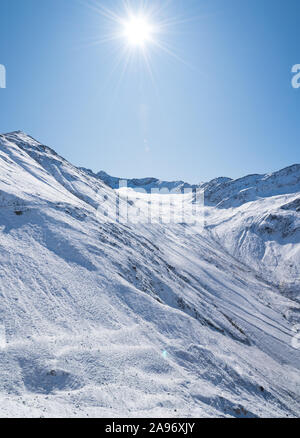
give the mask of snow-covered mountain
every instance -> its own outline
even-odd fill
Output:
[[[146,178],[136,179],[138,178],[133,179],[114,177],[109,175],[103,171],[99,171],[95,176],[103,181],[105,184],[114,189],[120,189],[120,183],[126,184],[127,188],[138,189],[143,189],[146,193],[151,193],[151,191],[156,189],[161,190],[166,189],[170,191],[179,192],[183,191],[185,189],[195,189],[202,186],[201,184],[197,185],[192,185],[183,181],[165,181],[150,177]],[[93,171],[89,170],[87,171],[91,173]]]
[[[99,207],[104,199],[109,212],[120,200],[117,181],[102,172],[98,174],[74,166],[47,147],[21,132],[0,135],[0,416],[232,416],[237,417],[266,416],[300,416],[299,339],[296,326],[300,324],[300,228],[299,224],[300,166],[296,165],[270,175],[256,175],[234,180],[222,178],[193,187],[205,190],[205,228],[179,223],[132,223],[110,222]],[[121,189],[123,198],[128,193],[128,205],[133,206],[130,197],[135,187],[181,189],[189,186],[183,182],[169,183],[147,179],[128,181],[128,189]],[[144,210],[148,204],[148,194],[139,194]]]

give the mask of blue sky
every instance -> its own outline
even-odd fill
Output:
[[[295,0],[153,0],[149,2],[154,9],[156,22],[172,19],[174,24],[156,38],[171,49],[174,57],[150,44],[146,48],[151,61],[151,76],[138,48],[132,55],[131,61],[124,72],[126,57],[115,67],[125,45],[124,40],[100,42],[117,26],[91,7],[101,4],[122,16],[124,9],[120,0],[0,0],[0,64],[5,65],[7,72],[7,89],[0,89],[0,132],[23,130],[54,149],[75,164],[96,170],[104,170],[115,176],[130,177],[154,176],[165,179],[183,179],[190,182],[204,181],[219,176],[239,177],[251,173],[265,173],[299,162],[300,110],[300,91],[291,87],[291,67],[300,62],[300,48],[299,26],[300,2]],[[132,1],[132,9],[142,2]]]

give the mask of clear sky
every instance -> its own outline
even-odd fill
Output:
[[[145,61],[141,48],[131,48],[130,63],[124,54],[125,38],[114,40],[107,38],[118,29],[118,24],[100,13],[98,6],[105,6],[119,16],[126,16],[123,2],[118,0],[0,0],[0,64],[5,65],[7,72],[7,89],[0,89],[0,132],[22,130],[49,146],[76,165],[90,168],[95,171],[104,170],[115,176],[128,177],[154,176],[165,179],[181,179],[191,182],[208,180],[218,176],[238,177],[247,174],[274,171],[299,161],[300,117],[300,89],[296,90],[291,87],[291,66],[300,63],[299,0],[149,0],[144,2],[152,21],[160,30],[144,49],[149,60],[149,67]],[[133,11],[142,1],[131,1]]]

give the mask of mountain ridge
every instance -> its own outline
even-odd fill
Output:
[[[295,163],[276,171],[260,174],[251,174],[235,179],[227,177],[216,177],[209,181],[196,184],[191,184],[183,180],[173,181],[162,180],[154,177],[136,178],[129,178],[115,177],[102,170],[96,173],[89,169],[82,167],[78,167],[78,169],[94,177],[99,179],[113,189],[119,189],[119,181],[126,181],[129,188],[143,188],[146,192],[150,193],[152,189],[161,189],[166,188],[170,190],[181,191],[185,189],[203,189],[209,191],[223,188],[235,185],[248,183],[262,181],[271,178],[275,178],[289,172],[294,171],[297,175],[297,179],[296,183],[300,183],[300,164]],[[14,140],[30,138],[35,144],[48,148],[54,155],[58,155],[54,150],[40,143],[32,137],[22,131],[14,131],[6,134],[0,134],[0,137],[7,138],[11,138]]]

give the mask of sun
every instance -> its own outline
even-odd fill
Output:
[[[188,21],[175,16],[169,16],[167,5],[169,1],[161,2],[157,0],[118,0],[111,2],[115,6],[109,8],[97,0],[85,0],[96,4],[90,5],[91,10],[96,12],[101,16],[100,27],[100,34],[87,46],[102,44],[111,44],[111,51],[116,59],[112,72],[116,71],[120,73],[120,84],[127,70],[132,69],[142,71],[145,66],[154,84],[155,80],[154,69],[152,68],[154,57],[160,52],[172,57],[183,64],[188,65],[174,50],[171,38],[172,34],[176,34],[174,27]]]
[[[153,40],[154,31],[154,27],[146,17],[142,16],[132,16],[126,20],[123,24],[123,35],[126,40],[130,46],[141,47],[145,47],[145,45]]]

